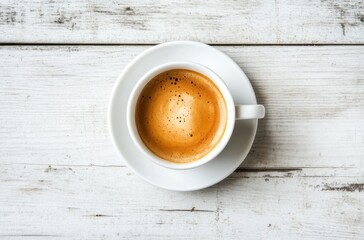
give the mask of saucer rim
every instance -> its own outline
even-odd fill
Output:
[[[195,45],[199,47],[207,47],[225,57],[231,62],[228,64],[232,64],[239,69],[240,74],[244,75],[249,83],[248,85],[254,98],[253,100],[254,104],[258,104],[257,103],[255,92],[248,78],[244,72],[237,63],[233,60],[226,54],[216,48],[200,42],[190,41],[171,41],[153,46],[145,50],[139,54],[132,60],[126,65],[117,78],[112,90],[108,105],[107,117],[108,129],[114,147],[117,151],[119,156],[123,159],[127,167],[131,169],[138,176],[145,181],[154,186],[173,191],[182,192],[195,191],[207,188],[212,186],[220,182],[232,174],[243,162],[250,151],[255,139],[258,126],[258,119],[254,119],[254,126],[253,132],[250,137],[249,142],[246,147],[247,147],[248,151],[240,156],[239,161],[237,161],[232,170],[223,176],[213,181],[201,186],[197,187],[193,187],[180,189],[167,187],[151,181],[133,167],[122,153],[117,144],[117,141],[114,134],[112,130],[112,125],[111,121],[112,117],[112,111],[115,97],[118,87],[123,80],[125,73],[129,71],[135,64],[138,61],[151,52],[159,49],[164,47],[176,45],[176,46],[186,44]],[[184,169],[182,170],[176,170],[179,171],[188,171],[192,169]],[[204,165],[197,167],[199,168],[204,166]],[[172,171],[176,171],[171,169],[170,169]]]

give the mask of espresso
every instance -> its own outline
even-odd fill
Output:
[[[160,74],[153,78],[143,89],[137,101],[135,119],[138,132],[140,137],[148,149],[156,155],[163,159],[176,163],[188,163],[199,159],[206,155],[218,144],[224,133],[227,121],[227,107],[223,96],[214,82],[207,77],[194,71],[182,69],[174,69]]]

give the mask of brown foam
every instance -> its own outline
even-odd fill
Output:
[[[217,87],[210,79],[205,76],[193,71],[182,69],[174,69],[160,74],[152,79],[144,88],[137,102],[136,111],[136,123],[139,135],[146,146],[155,154],[161,158],[172,162],[181,163],[191,162],[200,159],[211,151],[219,142],[225,130],[227,119],[226,103],[221,93]]]

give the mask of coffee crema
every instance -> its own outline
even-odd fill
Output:
[[[224,133],[227,122],[227,109],[224,97],[214,82],[207,77],[199,73],[190,70],[182,69],[174,69],[162,73],[153,78],[143,89],[137,101],[135,116],[136,125],[140,138],[148,149],[156,155],[163,159],[176,163],[186,163],[198,160],[208,154],[220,141]]]

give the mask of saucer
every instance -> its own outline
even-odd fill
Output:
[[[154,163],[145,157],[134,144],[128,131],[126,120],[126,110],[129,97],[132,90],[138,81],[146,72],[159,65],[173,61],[187,61],[201,64],[211,69],[215,72],[223,79],[232,95],[236,105],[247,104],[257,104],[254,91],[248,79],[245,74],[241,69],[233,60],[223,53],[211,46],[201,43],[189,41],[177,41],[175,42],[170,42],[151,47],[139,55],[131,62],[126,67],[118,78],[113,90],[109,106],[108,117],[109,129],[112,139],[114,145],[127,165],[129,167],[144,180],[156,186],[170,190],[181,191],[190,191],[202,189],[213,185],[219,182],[228,176],[243,162],[249,151],[253,143],[256,134],[258,119],[236,121],[233,133],[225,149],[213,160],[199,167],[186,170],[176,170],[165,168]]]

